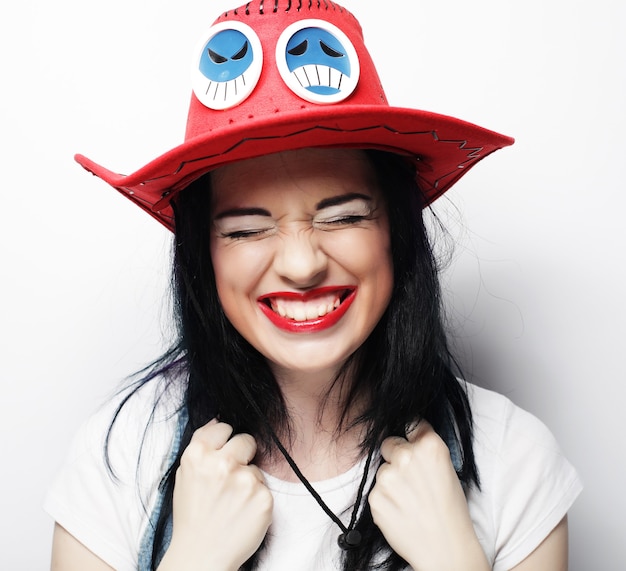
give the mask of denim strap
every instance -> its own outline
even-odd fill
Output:
[[[160,484],[157,498],[141,541],[138,559],[138,571],[151,571],[151,567],[152,553],[156,527],[160,513],[164,500],[164,486]],[[178,454],[183,433],[185,429],[188,419],[187,409],[183,408],[179,413],[176,430],[173,437],[168,462],[168,467],[173,464]],[[155,568],[159,564],[171,542],[172,532],[172,519],[171,513],[165,527],[163,541],[158,554]]]

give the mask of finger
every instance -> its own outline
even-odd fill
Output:
[[[381,475],[385,474],[385,472],[388,472],[391,467],[389,463],[383,462],[385,463],[381,463],[376,472],[376,478],[377,484],[380,480]]]
[[[407,444],[407,440],[405,438],[396,436],[392,436],[387,438],[382,442],[380,450],[381,455],[386,462],[390,462],[396,450],[401,447]]]
[[[253,465],[248,465],[247,468],[257,479],[258,481],[264,485],[266,485],[265,477],[264,476],[262,472],[257,466]]]
[[[249,464],[255,456],[257,449],[257,445],[254,437],[249,434],[242,433],[234,436],[223,445],[222,450],[228,453],[239,463],[243,465]]]
[[[192,441],[195,440],[200,442],[209,449],[218,450],[222,448],[229,440],[233,432],[233,427],[226,423],[211,421],[195,431],[192,437]]]

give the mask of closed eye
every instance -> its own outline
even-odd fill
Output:
[[[216,215],[213,221],[214,228],[217,237],[233,241],[265,237],[272,234],[276,230],[276,226],[271,218],[270,213],[263,209],[255,208],[237,208],[226,210]]]
[[[356,225],[372,218],[376,209],[372,201],[371,197],[357,193],[349,193],[344,195],[332,196],[322,201],[318,204],[318,212],[314,219],[314,226],[323,229],[330,229]]]
[[[248,51],[249,47],[248,41],[246,41],[241,49],[234,55],[232,57],[233,60],[240,60],[244,58]]]
[[[219,237],[234,240],[240,240],[248,238],[260,237],[264,235],[269,233],[271,229],[267,228],[262,229],[253,229],[239,230],[228,232],[223,232],[219,234]]]
[[[226,62],[228,58],[226,58],[220,54],[214,51],[209,48],[208,50],[209,56],[212,61],[217,64],[221,64]]]
[[[337,58],[344,57],[345,54],[342,53],[335,50],[320,40],[320,46],[324,53],[330,57]]]
[[[305,40],[287,52],[291,55],[298,56],[302,55],[307,51],[308,45],[308,40]]]
[[[326,224],[343,225],[354,224],[362,221],[366,219],[366,216],[358,215],[349,215],[347,216],[339,217],[322,221],[322,223]]]
[[[363,222],[370,219],[370,216],[360,215],[353,214],[353,215],[338,216],[336,217],[319,220],[315,220],[313,224],[317,228],[321,230],[338,230],[342,228],[357,226]]]

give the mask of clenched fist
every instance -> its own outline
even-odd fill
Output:
[[[177,570],[194,571],[225,571],[236,570],[254,553],[261,543],[271,522],[273,499],[260,470],[250,463],[256,452],[256,442],[250,434],[239,434],[231,438],[233,428],[227,424],[213,420],[196,431],[184,452],[176,476],[173,498],[173,533],[171,543],[159,567],[159,571]]]
[[[376,483],[368,497],[374,522],[381,530],[390,546],[410,564],[415,571],[485,571],[490,569],[475,533],[470,517],[464,493],[453,466],[447,445],[436,433],[428,422],[422,421],[404,438],[391,436],[383,441],[381,452],[384,462],[377,471]]]

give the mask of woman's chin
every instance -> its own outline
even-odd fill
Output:
[[[266,357],[270,367],[279,382],[281,381],[310,379],[311,382],[317,382],[325,384],[334,381],[351,354],[350,353],[333,356],[316,350],[310,353],[302,351],[297,354],[291,354],[283,356],[274,355],[270,358]]]

